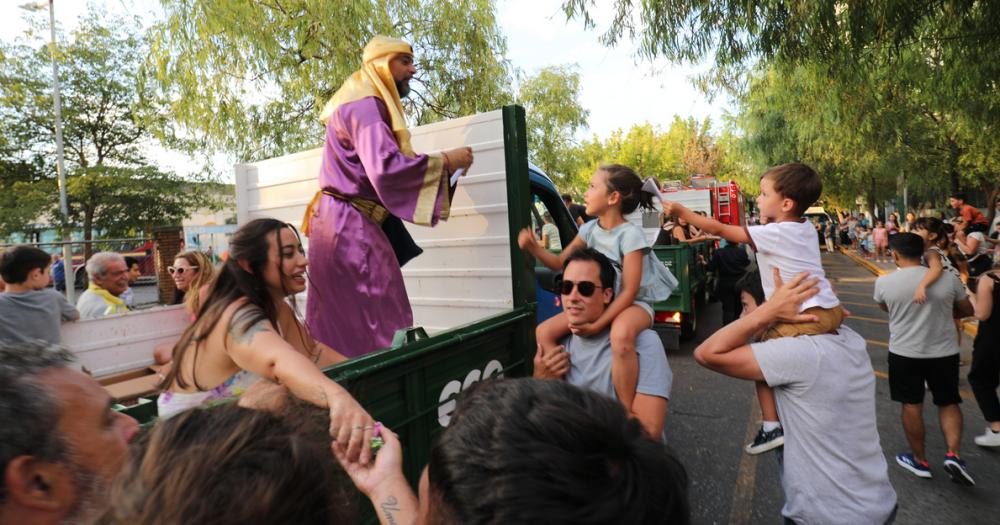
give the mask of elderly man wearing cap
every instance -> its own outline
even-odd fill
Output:
[[[468,170],[474,159],[470,148],[460,148],[436,154],[416,154],[411,146],[401,101],[409,92],[409,81],[416,72],[411,45],[398,39],[376,36],[364,47],[362,68],[351,75],[327,103],[321,116],[327,130],[319,181],[320,189],[306,213],[302,231],[309,237],[310,288],[306,316],[307,327],[314,337],[350,358],[390,346],[395,331],[412,325],[412,312],[403,282],[400,266],[421,252],[407,232],[401,220],[429,227],[448,217],[453,188],[448,180],[457,169]]]

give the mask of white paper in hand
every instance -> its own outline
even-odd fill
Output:
[[[651,177],[646,179],[642,187],[642,191],[653,195],[659,197],[660,193],[659,187],[656,180]]]
[[[455,187],[460,177],[465,173],[465,168],[457,168],[450,178],[450,185]]]

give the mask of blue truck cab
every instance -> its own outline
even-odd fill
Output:
[[[543,221],[542,217],[546,211],[551,215],[558,229],[562,246],[566,248],[577,236],[577,225],[562,200],[561,195],[552,181],[542,170],[529,162],[529,182],[532,198],[532,204],[530,208],[532,228],[539,238]],[[562,311],[561,299],[555,288],[555,278],[559,273],[551,270],[536,260],[534,268],[536,279],[535,286],[537,306],[537,321],[540,323]]]

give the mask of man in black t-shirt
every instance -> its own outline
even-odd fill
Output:
[[[572,217],[578,226],[582,226],[586,222],[594,218],[587,215],[585,206],[573,203],[571,195],[567,194],[562,194],[561,196]]]

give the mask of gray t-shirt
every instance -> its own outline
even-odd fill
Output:
[[[899,269],[876,280],[873,297],[876,302],[886,304],[889,310],[889,352],[911,358],[935,358],[953,355],[959,352],[953,318],[953,304],[967,297],[960,279],[945,271],[926,291],[928,300],[923,304],[916,304],[913,299],[916,288],[929,270],[922,266],[914,266]]]
[[[751,345],[766,382],[773,389],[785,436],[782,481],[786,499],[782,514],[799,524],[832,524],[881,525],[887,520],[896,504],[896,494],[890,482],[876,424],[875,378],[864,339],[848,327],[842,325],[835,334],[778,338]]]
[[[611,377],[612,355],[610,340],[610,331],[607,330],[592,337],[569,336],[562,343],[569,354],[571,368],[564,379],[571,384],[597,392],[618,400]],[[639,372],[636,393],[661,397],[669,400],[672,386],[672,371],[667,360],[665,351],[659,336],[654,331],[646,329],[639,334],[636,341],[636,348],[639,359]]]
[[[615,290],[616,294],[621,288],[621,274],[626,254],[639,250],[643,252],[643,267],[640,285],[635,301],[651,305],[667,299],[678,285],[678,281],[652,251],[642,229],[628,221],[608,231],[601,227],[598,220],[595,219],[584,224],[579,230],[578,234],[588,247],[594,248],[610,259],[618,273]]]
[[[25,342],[35,340],[41,340],[56,344],[61,342],[60,326],[62,321],[71,321],[76,319],[77,309],[61,294],[52,289],[46,289],[17,293],[8,292],[0,293],[0,342]]]

